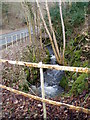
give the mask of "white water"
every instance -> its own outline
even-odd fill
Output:
[[[51,70],[47,69],[44,73],[44,85],[45,95],[49,97],[53,97],[58,95],[64,91],[59,85],[59,83],[62,77],[63,73],[63,71],[53,70]],[[56,64],[56,60],[55,56],[54,56],[51,48],[49,47],[48,49],[51,56],[51,62],[49,63],[53,64]],[[41,86],[37,88],[36,87],[37,86],[33,86],[32,88],[35,92],[35,88],[36,88],[36,90],[40,95],[41,97]]]

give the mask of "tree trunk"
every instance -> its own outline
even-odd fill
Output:
[[[41,17],[42,20],[47,33],[49,36],[50,41],[52,46],[52,48],[56,57],[58,63],[60,64],[60,59],[59,59],[54,46],[53,40],[50,33],[48,29],[45,21],[43,16],[39,5],[38,0],[36,0],[37,4],[37,6],[39,9],[39,10]]]
[[[61,0],[59,0],[59,5],[60,11],[60,15],[62,27],[63,37],[63,63],[64,65],[64,60],[65,48],[65,30],[63,18],[62,13]]]
[[[31,25],[29,21],[29,17],[26,16],[29,16],[28,11],[26,8],[25,6],[24,8],[24,3],[21,2],[21,5],[23,9],[25,14],[25,18],[27,23],[29,34],[30,42],[32,45],[31,34]]]
[[[51,31],[53,35],[53,38],[56,50],[59,60],[60,58],[60,64],[61,62],[61,58],[60,53],[56,39],[56,37],[52,26],[50,14],[48,5],[47,0],[46,1],[46,9],[48,16],[49,24]]]
[[[42,33],[40,20],[40,15],[38,10],[38,24],[40,36],[40,43],[42,50],[43,48],[42,37]]]

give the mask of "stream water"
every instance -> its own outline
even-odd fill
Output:
[[[54,97],[59,95],[64,91],[62,87],[60,86],[59,85],[61,79],[64,74],[64,72],[63,71],[53,70],[47,69],[44,73],[44,83],[45,95],[49,97]],[[48,49],[51,56],[51,59],[50,64],[56,64],[56,58],[55,57],[51,46],[47,46]],[[34,86],[32,86],[32,88],[33,90],[38,92],[41,97],[41,86],[37,88]]]

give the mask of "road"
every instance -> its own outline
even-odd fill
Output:
[[[28,29],[26,28],[21,30],[20,30],[9,33],[4,34],[0,35],[0,47],[4,45],[6,45],[6,42],[8,44],[12,42],[12,38],[14,43],[17,39],[17,41],[28,36],[29,36]],[[32,28],[31,30],[31,34],[33,34]]]

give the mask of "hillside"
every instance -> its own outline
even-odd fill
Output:
[[[5,33],[19,29],[24,29],[22,28],[27,27],[25,21],[25,17],[24,19],[25,15],[23,9],[22,11],[21,3],[11,3],[7,2],[9,3],[2,3],[2,26],[0,26],[2,30],[2,33]]]

